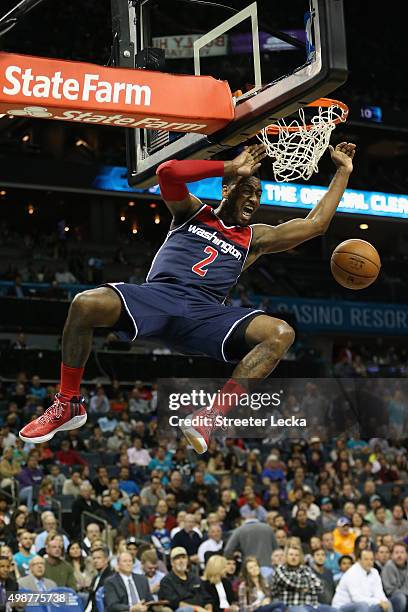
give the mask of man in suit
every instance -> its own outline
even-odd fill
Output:
[[[36,593],[45,591],[58,585],[52,580],[44,577],[45,571],[45,561],[42,557],[37,555],[32,558],[29,563],[29,571],[28,575],[18,579],[18,583],[19,587]]]
[[[117,564],[117,573],[106,580],[104,586],[105,590],[104,597],[104,608],[110,612],[147,612],[148,608],[144,603],[153,600],[147,579],[145,576],[132,573],[133,561],[132,555],[128,552],[123,552],[118,555]]]
[[[104,585],[106,579],[113,575],[114,573],[110,566],[109,559],[109,549],[106,547],[96,547],[91,550],[91,554],[94,566],[97,571],[97,575],[93,579],[89,588],[90,592],[88,600],[85,608],[85,612],[97,612],[96,602],[95,599],[97,590]]]

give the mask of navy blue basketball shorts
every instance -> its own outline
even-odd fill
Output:
[[[138,339],[147,339],[158,340],[167,346],[187,355],[203,355],[223,361],[234,363],[238,361],[250,350],[245,341],[244,332],[251,319],[265,312],[261,310],[223,305],[214,299],[208,298],[199,291],[189,290],[184,287],[168,283],[154,282],[140,285],[125,283],[107,283],[103,285],[112,288],[122,300],[122,312],[119,320],[112,329],[120,340],[132,342]]]

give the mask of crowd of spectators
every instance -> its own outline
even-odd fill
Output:
[[[345,377],[359,377],[364,378],[377,375],[380,372],[384,372],[386,368],[391,373],[405,375],[408,355],[406,347],[403,345],[396,346],[395,343],[385,341],[381,336],[365,344],[356,342],[348,341],[342,346],[334,345],[333,350],[333,371],[335,375]]]
[[[5,248],[9,246],[15,247],[19,244],[20,256],[13,258],[13,263],[9,262],[7,266],[3,264],[0,268],[0,280],[7,281],[13,281],[13,286],[9,287],[6,294],[18,297],[34,297],[33,288],[25,287],[24,283],[46,283],[53,297],[66,297],[66,292],[59,286],[65,284],[74,285],[87,284],[92,285],[100,283],[106,280],[104,270],[107,265],[121,264],[129,282],[140,283],[144,281],[147,270],[144,257],[140,257],[140,251],[127,244],[127,251],[125,255],[123,246],[119,246],[110,253],[103,256],[96,255],[93,251],[88,249],[85,253],[77,249],[82,248],[84,238],[79,227],[74,229],[69,236],[64,234],[63,239],[55,232],[48,233],[35,231],[25,232],[21,228],[17,231],[4,219],[0,224],[0,244]],[[144,248],[145,253],[151,250],[151,244]]]
[[[406,612],[408,592],[407,546],[408,540],[408,453],[406,441],[352,437],[266,440],[225,439],[211,441],[207,453],[198,457],[184,441],[166,437],[157,425],[156,386],[139,383],[126,391],[117,380],[111,387],[81,388],[89,402],[87,426],[38,445],[21,442],[17,435],[23,421],[41,415],[56,389],[20,372],[15,383],[1,386],[0,473],[0,584],[12,589],[46,590],[54,586],[76,589],[88,610],[96,612],[98,603],[104,596],[104,609],[144,612],[152,605],[155,612],[174,610],[249,612],[296,611],[340,609],[344,612],[391,611]],[[302,397],[290,399],[290,408],[322,401],[311,386]],[[404,413],[405,396],[400,387],[389,400],[397,419]]]

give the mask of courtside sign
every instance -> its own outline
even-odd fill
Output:
[[[175,75],[142,70],[104,67],[92,64],[4,53],[0,53],[0,114],[135,128],[159,129],[167,131],[190,132],[210,134],[227,125],[234,117],[234,112],[231,92],[228,84],[208,76]]]

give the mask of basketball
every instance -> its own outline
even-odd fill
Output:
[[[378,253],[374,246],[368,242],[360,239],[349,239],[339,244],[332,253],[331,260],[331,271],[336,281],[342,286],[349,289],[357,290],[365,288],[372,284],[377,279],[381,266],[381,261]]]

